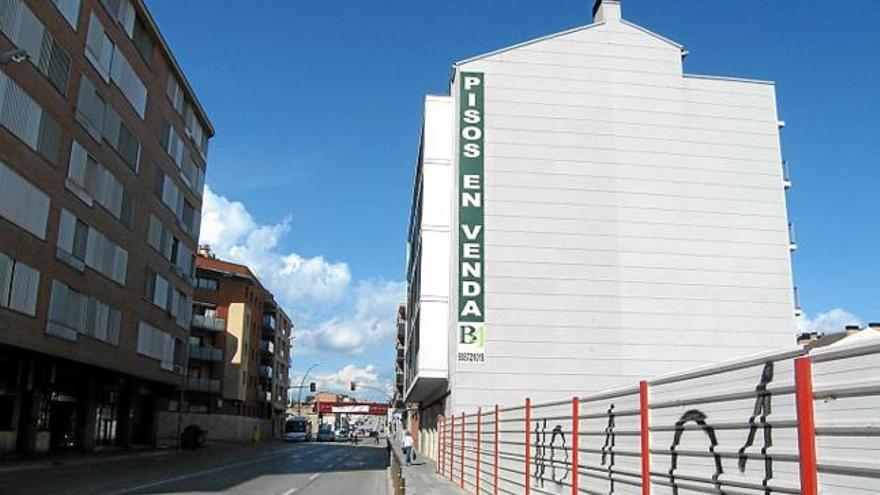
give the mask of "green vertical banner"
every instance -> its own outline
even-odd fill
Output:
[[[457,362],[485,363],[485,315],[484,292],[485,285],[484,272],[484,192],[484,73],[462,72],[459,76],[459,158],[458,211],[459,215],[458,284]]]

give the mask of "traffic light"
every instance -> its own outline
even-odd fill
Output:
[[[310,387],[310,392],[316,392],[316,383],[314,382],[310,382],[309,389]]]
[[[356,389],[356,383],[355,381],[351,381],[350,384],[350,389],[351,391],[355,391]]]

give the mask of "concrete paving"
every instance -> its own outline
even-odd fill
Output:
[[[387,491],[387,453],[383,441],[381,447],[364,442],[357,446],[337,443],[265,443],[254,446],[233,445],[222,448],[212,445],[201,451],[176,453],[161,456],[122,458],[99,463],[64,465],[38,470],[4,470],[0,475],[0,493],[7,495],[24,494],[85,495],[210,494],[322,495],[375,494],[384,495]]]

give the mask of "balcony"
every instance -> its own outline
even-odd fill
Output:
[[[273,376],[273,370],[271,366],[266,366],[264,365],[259,367],[259,377],[262,378],[272,378]]]
[[[189,391],[212,393],[220,393],[220,381],[218,380],[200,378],[188,377],[185,382],[185,389]]]
[[[270,356],[274,355],[275,349],[274,343],[270,341],[261,340],[260,344],[260,348],[261,354],[269,355]]]
[[[223,351],[219,348],[208,346],[189,345],[189,360],[196,360],[218,362],[223,360]]]
[[[212,316],[194,314],[192,317],[192,327],[206,330],[214,332],[221,332],[225,331],[226,325],[226,321],[225,319]]]
[[[266,403],[271,402],[271,392],[265,389],[260,388],[262,389],[258,389],[257,394],[257,401],[262,403]]]

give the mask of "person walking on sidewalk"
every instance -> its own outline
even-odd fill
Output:
[[[405,457],[405,462],[407,466],[411,466],[412,456],[413,443],[413,438],[409,432],[409,431],[404,430],[403,443],[403,453]]]

